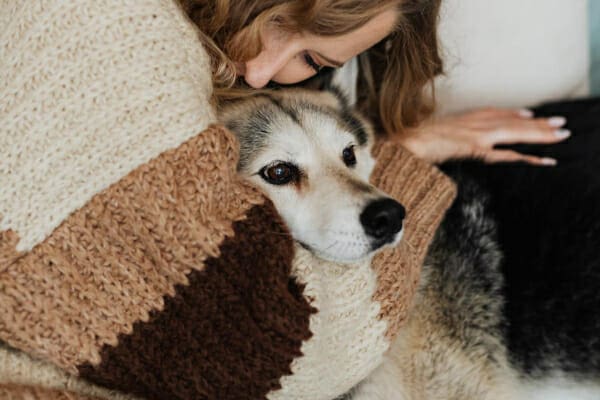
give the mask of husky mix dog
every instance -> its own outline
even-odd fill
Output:
[[[372,375],[340,399],[348,400],[531,399],[600,399],[600,263],[597,259],[600,241],[600,193],[599,160],[587,159],[572,168],[544,169],[520,166],[485,167],[477,162],[450,164],[443,168],[458,182],[459,194],[434,238],[426,260],[414,306],[407,323],[393,343],[384,362]],[[349,262],[370,256],[386,245],[394,245],[401,239],[404,207],[367,183],[374,163],[369,151],[374,137],[367,121],[353,111],[336,89],[320,93],[299,89],[288,89],[235,101],[222,109],[220,119],[238,136],[241,146],[239,172],[260,187],[273,201],[296,241],[322,258],[340,262]],[[577,195],[566,202],[565,191],[575,191]],[[600,131],[595,142],[600,150]]]

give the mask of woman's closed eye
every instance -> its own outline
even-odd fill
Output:
[[[304,52],[303,57],[305,63],[317,73],[323,68],[323,66],[318,64],[314,59],[308,52]]]

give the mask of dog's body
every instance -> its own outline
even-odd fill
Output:
[[[498,224],[492,216],[493,204],[487,191],[460,168],[451,171],[459,186],[459,196],[445,218],[430,249],[424,266],[420,289],[408,322],[395,340],[384,364],[366,381],[349,394],[348,399],[514,399],[530,400],[545,399],[600,399],[600,369],[598,363],[598,319],[591,309],[600,307],[600,295],[591,293],[598,289],[598,272],[578,270],[588,282],[587,287],[572,287],[583,292],[567,297],[551,283],[558,277],[544,274],[543,268],[506,264]],[[566,306],[579,315],[580,321],[573,325],[564,325],[567,318],[558,314]],[[534,283],[527,277],[531,272],[520,268],[533,268],[538,274]],[[575,270],[564,274],[556,270],[546,273],[575,278]],[[539,242],[533,237],[529,244],[534,247]],[[576,280],[562,282],[566,286],[572,286]],[[529,297],[531,302],[524,304],[522,297]]]
[[[461,399],[600,399],[600,318],[595,315],[600,309],[600,261],[597,256],[600,234],[600,179],[591,175],[578,180],[571,177],[579,171],[600,172],[600,162],[592,156],[553,170],[519,166],[484,167],[477,163],[452,164],[445,169],[458,183],[459,195],[443,221],[427,257],[414,307],[405,326],[393,343],[384,363],[363,382],[341,398],[356,400]],[[278,129],[289,132],[300,114],[305,118],[328,119],[320,108],[328,107],[329,112],[337,111],[339,120],[348,119],[348,107],[331,99],[331,94],[308,96],[295,91],[290,97],[303,97],[301,101],[265,108],[263,102],[244,102],[233,111],[225,111],[227,125],[240,137],[242,148],[242,171],[251,176],[247,167],[272,143],[261,141],[261,152],[245,132]],[[368,155],[370,135],[364,121],[351,117],[352,123],[341,124],[347,132],[357,129],[365,140],[357,154],[356,175],[327,173],[324,178],[351,179],[353,190],[333,190],[336,196],[359,197],[358,203],[337,197],[328,199],[340,209],[354,203],[361,204],[383,196],[365,182],[372,163]],[[297,202],[266,185],[263,178],[260,182],[287,222],[291,218],[293,236],[306,233],[292,217],[298,210]],[[304,142],[300,146],[292,140],[281,144],[296,158],[302,153],[318,154],[329,149]],[[270,123],[284,120],[269,113],[285,113],[288,106],[295,110],[296,118],[288,117],[283,126]],[[347,258],[368,256],[381,247],[368,245]],[[580,194],[574,202],[563,196],[551,195],[566,188]],[[311,179],[323,179],[312,171],[304,188],[311,191]],[[344,260],[342,253],[350,248],[342,247],[329,258]],[[339,156],[339,145],[331,148],[333,158]],[[254,123],[241,127],[238,122],[244,118]],[[400,236],[398,232],[388,243],[394,244]],[[327,122],[308,126],[327,128]],[[600,138],[592,142],[600,149]],[[262,138],[274,137],[263,132]],[[263,113],[259,119],[249,117]],[[360,223],[351,229],[360,230]]]

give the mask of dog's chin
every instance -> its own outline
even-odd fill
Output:
[[[363,262],[370,259],[376,252],[368,252],[364,254],[349,257],[326,253],[327,252],[313,252],[316,256],[327,261],[328,261],[340,264],[354,264],[358,263]]]
[[[401,241],[403,234],[403,229],[395,237],[392,241],[388,240],[378,242],[372,241],[369,247],[364,251],[357,252],[354,254],[350,254],[347,252],[341,253],[329,251],[326,249],[320,249],[316,246],[311,246],[305,243],[299,241],[298,243],[304,248],[309,251],[315,256],[327,261],[343,264],[352,264],[370,260],[375,255],[386,248],[397,246]]]
[[[363,252],[359,252],[355,254],[342,254],[329,251],[326,249],[319,249],[318,246],[312,246],[304,242],[298,241],[301,247],[312,253],[313,255],[326,261],[344,264],[348,264],[355,263],[365,260],[371,257],[374,252],[370,251]]]

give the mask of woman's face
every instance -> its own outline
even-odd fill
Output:
[[[302,81],[316,74],[322,66],[340,67],[348,60],[371,47],[387,36],[393,29],[398,15],[394,8],[383,12],[358,29],[349,33],[337,36],[319,36],[308,33],[290,34],[274,27],[265,31],[262,37],[263,43],[263,50],[254,58],[244,63],[236,63],[237,71],[251,87],[258,88],[264,87],[271,80],[281,84],[290,84]]]

